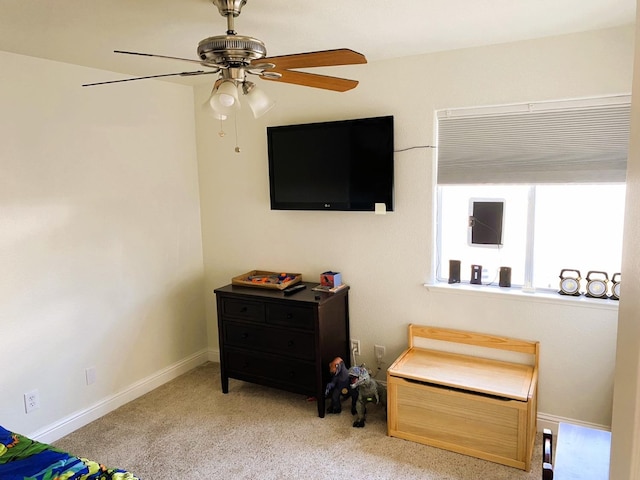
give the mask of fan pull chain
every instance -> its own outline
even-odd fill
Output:
[[[223,129],[223,121],[221,117],[220,119],[220,132],[219,130],[218,134],[221,138],[225,136],[226,134]]]
[[[234,115],[235,134],[235,138],[236,142],[235,151],[236,153],[240,153],[241,152],[240,148],[238,144],[238,136],[237,119],[237,115]]]

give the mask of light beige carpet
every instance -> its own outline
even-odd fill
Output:
[[[348,403],[344,402],[342,414],[318,418],[316,404],[299,395],[230,379],[229,394],[221,394],[219,364],[207,363],[57,441],[55,445],[77,455],[90,458],[109,466],[129,469],[143,480],[206,479],[322,479],[340,480],[373,479],[513,480],[541,478],[541,433],[537,438],[531,473],[407,441],[386,436],[386,415],[383,408],[375,406],[369,408],[366,427],[353,429]]]

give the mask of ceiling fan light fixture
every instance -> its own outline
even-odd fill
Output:
[[[90,86],[153,78],[176,76],[182,77],[213,74],[220,74],[214,84],[212,93],[203,108],[207,108],[207,114],[219,120],[224,120],[241,108],[239,96],[242,92],[256,119],[273,109],[275,102],[246,78],[250,74],[265,80],[279,81],[283,83],[343,92],[353,89],[358,85],[358,81],[301,71],[297,69],[361,64],[367,62],[365,56],[352,50],[345,48],[267,57],[267,51],[264,42],[256,38],[244,35],[238,35],[234,26],[234,19],[239,16],[248,0],[209,0],[216,6],[219,12],[227,21],[227,34],[208,37],[200,41],[197,48],[198,60],[156,54],[119,50],[113,53],[170,59],[197,64],[212,71],[197,70],[146,76],[87,84],[82,86]]]
[[[215,84],[208,99],[202,104],[201,108],[202,112],[218,120],[222,121],[226,120],[228,116],[213,109],[213,97],[216,92],[216,88]]]
[[[275,105],[275,101],[268,97],[264,91],[258,88],[253,82],[245,81],[242,86],[242,90],[255,118],[258,118],[270,111]]]
[[[227,119],[227,115],[225,115],[214,110],[209,100],[206,101],[206,102],[202,104],[202,111],[207,114],[211,116],[217,120],[225,120]]]
[[[214,111],[224,115],[229,115],[236,109],[240,108],[240,104],[238,96],[238,89],[235,82],[232,80],[223,80],[210,98],[210,104]]]

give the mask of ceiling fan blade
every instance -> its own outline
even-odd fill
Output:
[[[189,59],[178,57],[169,56],[154,54],[135,52],[128,51],[114,50],[114,53],[124,54],[131,55],[143,56],[176,60],[186,62],[193,63],[214,68],[223,68],[224,66],[209,62],[199,60]]]
[[[263,76],[265,80],[275,81],[330,90],[341,92],[347,91],[353,89],[358,85],[358,81],[329,76],[321,75],[310,73],[286,70],[277,70],[282,76],[279,78],[271,78]]]
[[[157,78],[172,76],[194,76],[211,74],[218,73],[217,69],[216,71],[207,72],[203,71],[183,72],[157,75],[138,77],[131,78],[118,80],[98,82],[94,83],[83,84],[82,87],[101,85],[108,84],[125,82],[139,80]]]
[[[251,63],[271,63],[275,64],[277,70],[300,68],[318,67],[344,65],[359,64],[367,63],[365,56],[359,53],[349,49],[336,49],[334,50],[329,50],[270,57],[262,58],[254,61]]]

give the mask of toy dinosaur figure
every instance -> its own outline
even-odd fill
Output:
[[[357,427],[361,428],[365,426],[366,403],[383,404],[386,411],[386,405],[387,395],[386,388],[371,377],[369,372],[364,365],[360,366],[354,366],[349,369],[349,375],[352,389],[358,389],[358,395],[356,405],[357,418],[352,427]]]
[[[357,413],[355,408],[358,391],[350,389],[349,373],[342,358],[336,357],[330,362],[329,367],[332,379],[327,385],[325,391],[325,398],[331,394],[331,402],[326,412],[336,414],[341,413],[341,397],[351,397],[352,401],[351,414]]]

